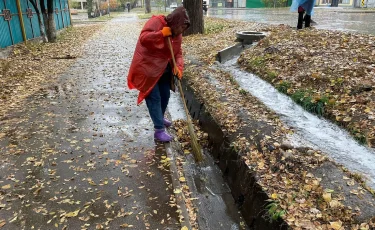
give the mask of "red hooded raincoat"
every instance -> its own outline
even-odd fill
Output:
[[[147,97],[164,72],[169,61],[173,69],[171,53],[168,46],[168,42],[166,37],[163,37],[161,30],[168,25],[167,24],[166,17],[162,15],[154,16],[145,24],[142,30],[136,46],[132,62],[127,79],[128,79],[128,87],[131,89],[136,89],[140,91],[137,102],[138,105]],[[175,37],[170,37],[172,44],[177,65],[180,70],[183,71],[183,63],[181,43],[182,43],[182,36],[181,34]]]

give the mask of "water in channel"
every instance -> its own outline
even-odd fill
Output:
[[[295,130],[295,134],[292,138],[293,145],[307,146],[321,150],[336,162],[342,164],[351,171],[361,173],[367,180],[367,184],[373,189],[375,189],[375,151],[356,142],[350,134],[336,125],[324,119],[318,117],[306,111],[287,96],[279,92],[270,84],[251,73],[241,70],[237,63],[238,56],[222,64],[218,64],[218,67],[230,72],[235,79],[239,84],[241,88],[247,91],[256,97],[268,107],[277,113],[283,122]]]

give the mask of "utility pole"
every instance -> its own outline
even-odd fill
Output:
[[[21,29],[22,35],[24,42],[25,43],[27,43],[27,37],[25,29],[22,11],[20,0],[17,0],[16,2],[19,16]]]
[[[167,1],[167,0],[165,0],[165,11],[166,13]]]

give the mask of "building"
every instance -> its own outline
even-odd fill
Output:
[[[288,7],[292,5],[292,0],[286,0],[282,1],[278,0],[211,0],[209,6],[215,8],[258,8],[273,7],[275,3],[276,7]],[[375,7],[375,0],[338,0],[338,6],[342,6],[367,8],[371,8]],[[330,6],[332,1],[333,0],[316,0],[316,6]]]
[[[78,7],[74,7],[76,8],[74,9],[83,10],[87,9],[87,0],[73,0],[71,1],[76,2],[78,3]],[[96,5],[98,5],[99,6],[101,2],[106,2],[109,0],[93,0],[93,5],[95,9]],[[111,0],[112,3],[113,0]]]
[[[218,8],[265,8],[267,3],[271,4],[272,6],[274,5],[274,1],[276,2],[280,2],[282,1],[272,0],[211,0],[209,6],[209,7]],[[276,7],[286,7],[291,5],[292,0],[286,0],[282,2],[284,3],[277,3]]]
[[[339,0],[338,2],[338,6],[343,6],[343,7],[347,6],[348,7],[365,8],[374,8],[375,6],[375,0]],[[332,2],[332,0],[317,0],[317,5],[322,6],[326,6],[326,5],[330,6]]]
[[[34,8],[31,3],[27,0],[12,0],[10,1],[0,0],[0,48],[4,48],[22,42],[40,37],[40,29],[37,15]],[[67,27],[71,25],[71,21],[69,5],[68,0],[54,0],[55,9],[54,14],[56,26],[57,31]]]
[[[364,3],[363,7],[361,3],[362,1],[357,0],[354,4],[355,7],[362,7],[371,8],[375,8],[375,0],[370,0],[364,1]],[[359,5],[356,5],[357,4]]]

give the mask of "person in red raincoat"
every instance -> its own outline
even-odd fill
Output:
[[[168,142],[173,138],[166,132],[165,127],[168,127],[172,124],[164,116],[168,103],[170,95],[171,85],[173,74],[181,79],[184,64],[183,61],[181,43],[182,45],[182,34],[190,25],[190,21],[185,8],[181,6],[176,8],[172,13],[167,16],[162,15],[154,16],[146,22],[139,37],[134,54],[127,79],[129,88],[139,90],[139,94],[137,102],[138,105],[145,99],[155,129],[154,138],[159,141]],[[168,43],[168,37],[170,37],[177,66],[173,66],[172,58]]]

